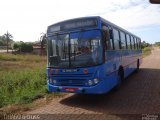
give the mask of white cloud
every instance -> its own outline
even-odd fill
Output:
[[[112,22],[127,29],[132,30],[138,29],[144,26],[156,25],[160,25],[160,10],[158,5],[153,5],[149,4],[147,0],[141,1],[143,0],[66,0],[68,1],[62,0],[0,0],[1,5],[0,10],[0,33],[1,35],[8,30],[11,34],[12,33],[15,39],[16,40],[33,41],[38,40],[41,32],[45,32],[48,25],[58,22],[62,20],[78,17],[92,15],[99,15]]]
[[[117,4],[116,0],[114,1],[116,2],[111,4],[113,5],[107,9],[106,7],[106,12],[104,12],[104,10],[101,12],[94,14],[95,15],[101,14],[101,16],[111,21],[112,22],[125,28],[131,29],[134,28],[139,28],[145,26],[156,25],[160,25],[160,11],[159,9],[160,7],[156,5],[152,5],[146,2],[134,3],[131,0],[129,3],[129,0],[124,0],[123,4],[119,2]],[[135,1],[139,1],[141,0],[137,0]]]

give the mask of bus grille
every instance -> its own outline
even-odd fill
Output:
[[[85,84],[85,80],[83,79],[61,79],[60,81],[59,79],[58,85],[63,86],[84,86]]]
[[[53,79],[56,79],[57,81],[56,85],[59,86],[84,86],[87,84],[84,84],[88,81],[86,80],[93,78],[93,75],[95,74],[85,74],[87,75],[81,74],[60,74],[56,75],[52,75]]]
[[[80,74],[60,74],[56,75],[52,75],[52,77],[58,77],[56,78],[60,77],[58,78],[67,77],[74,78],[74,77],[78,78],[76,77],[81,78],[92,77],[93,74],[86,74],[88,75]]]

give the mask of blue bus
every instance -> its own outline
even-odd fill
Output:
[[[141,39],[135,35],[112,23],[98,16],[91,17],[85,17],[67,20],[49,26],[47,30],[48,60],[47,73],[48,84],[48,88],[50,92],[69,92],[73,93],[96,94],[101,94],[109,92],[113,88],[118,88],[121,84],[124,79],[132,73],[139,70],[139,67],[142,59],[141,58],[142,51],[141,50]]]

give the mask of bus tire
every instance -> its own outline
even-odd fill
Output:
[[[138,73],[140,64],[139,63],[139,58],[137,61],[137,67],[135,72]]]
[[[121,86],[122,83],[124,79],[124,70],[122,66],[121,66],[118,71],[118,83],[115,87],[115,90],[118,90]]]

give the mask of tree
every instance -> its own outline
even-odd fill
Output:
[[[160,46],[160,42],[155,42],[155,44],[156,46]]]
[[[41,49],[41,56],[43,53],[45,44],[46,44],[47,39],[47,35],[45,33],[41,33],[40,39]]]
[[[141,43],[141,47],[143,50],[143,48],[151,46],[150,44],[144,41]]]
[[[31,43],[26,43],[22,42],[20,45],[21,52],[27,52],[28,53],[33,51],[33,48]]]
[[[5,38],[4,36],[0,36],[0,46],[5,46],[6,45]]]
[[[3,46],[4,44],[2,40],[0,40],[0,46]]]
[[[8,45],[9,41],[14,37],[7,31],[8,32],[3,35],[4,38],[7,42],[7,54],[8,52]]]
[[[20,46],[21,45],[17,42],[14,42],[13,45],[13,49],[15,50],[19,50]]]
[[[20,52],[29,53],[33,51],[33,48],[32,43],[18,42],[14,42],[13,47],[13,49],[19,51]]]

